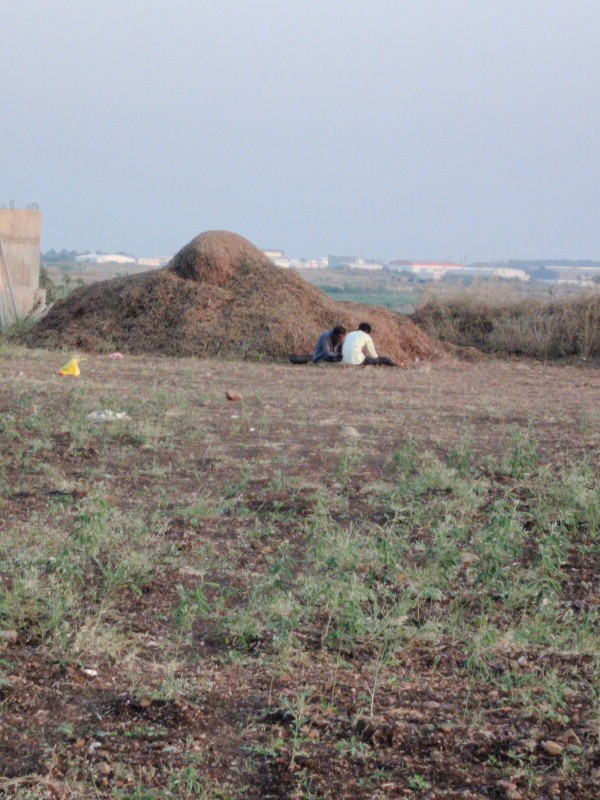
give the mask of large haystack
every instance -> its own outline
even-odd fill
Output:
[[[352,330],[364,318],[372,323],[377,350],[393,359],[432,358],[442,354],[443,349],[409,320],[385,309],[333,301],[292,271],[285,271],[272,265],[263,253],[242,237],[227,232],[211,231],[200,235],[183,248],[163,270],[98,283],[78,290],[54,306],[47,315],[26,334],[26,342],[39,346],[64,346],[92,351],[116,349],[133,353],[160,353],[173,355],[227,356],[242,358],[284,357],[291,353],[310,352],[322,330],[339,323]]]

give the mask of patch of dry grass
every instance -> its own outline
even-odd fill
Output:
[[[600,292],[595,291],[572,297],[556,299],[549,295],[544,297],[528,297],[508,289],[491,284],[485,287],[478,286],[471,290],[444,296],[426,295],[413,316],[414,321],[435,338],[461,346],[475,347],[489,353],[504,355],[519,355],[547,359],[558,359],[567,357],[600,358]]]

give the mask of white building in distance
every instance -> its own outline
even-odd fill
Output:
[[[493,277],[508,280],[514,280],[529,281],[529,275],[522,269],[485,266],[486,267],[467,266],[454,262],[414,261],[397,260],[390,262],[389,267],[392,271],[407,272],[415,275],[421,280],[428,281],[439,280],[450,277],[455,278],[472,278],[483,277],[488,278]]]
[[[83,254],[76,257],[76,263],[95,263],[99,264],[106,263],[129,264],[136,264],[136,259],[132,257],[120,254],[111,254],[89,253],[87,254]]]
[[[375,262],[365,261],[361,259],[360,259],[346,263],[338,264],[338,268],[348,268],[354,270],[377,271],[381,271],[384,269],[384,265],[380,263]]]
[[[284,260],[284,249],[268,249],[262,251],[267,258],[274,262],[278,260]]]

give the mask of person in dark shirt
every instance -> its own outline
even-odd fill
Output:
[[[321,361],[328,362],[339,362],[343,359],[341,351],[346,332],[345,328],[341,326],[335,326],[332,330],[323,332],[319,338],[314,351],[312,359],[312,363],[317,363]]]

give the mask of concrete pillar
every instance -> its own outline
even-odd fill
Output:
[[[0,209],[0,326],[6,326],[29,314],[40,299],[39,288],[41,216],[38,210]]]

